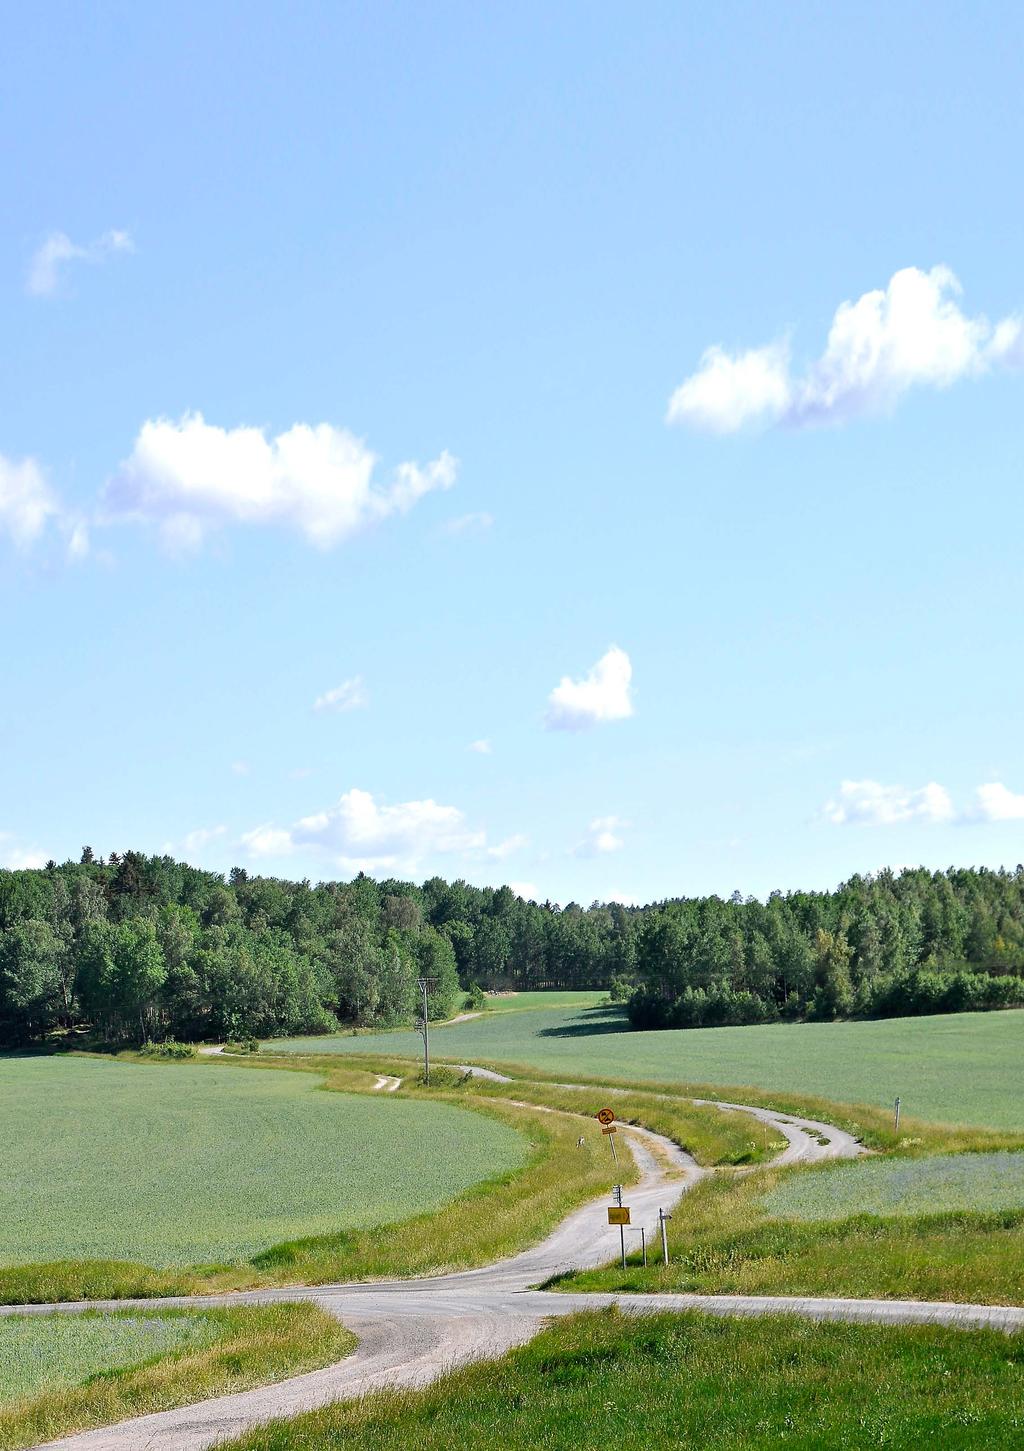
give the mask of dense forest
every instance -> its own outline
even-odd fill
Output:
[[[104,1041],[227,1039],[401,1024],[415,1017],[420,977],[429,980],[429,1014],[440,1020],[457,1009],[467,988],[598,988],[625,1002],[636,1027],[673,1027],[984,1009],[1024,1005],[1024,871],[920,870],[853,878],[834,892],[775,893],[765,902],[738,896],[677,899],[642,908],[596,903],[587,908],[525,902],[506,887],[489,889],[432,877],[421,886],[396,880],[312,884],[253,876],[236,867],[227,878],[176,861],[129,852],[101,860],[86,846],[79,862],[0,873],[0,1041],[18,1044],[81,1027]]]

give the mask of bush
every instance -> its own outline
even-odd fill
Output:
[[[224,1052],[238,1055],[257,1054],[260,1050],[260,1039],[253,1037],[248,1037],[244,1039],[226,1042],[223,1046]]]
[[[146,1042],[139,1051],[146,1056],[177,1060],[188,1059],[196,1056],[196,1049],[194,1045],[179,1042],[171,1039],[160,1042]]]
[[[482,986],[477,982],[471,982],[466,990],[464,1009],[471,1011],[483,1011],[489,1006]]]

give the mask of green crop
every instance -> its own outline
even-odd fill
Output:
[[[80,1058],[0,1059],[0,1141],[4,1146],[4,1174],[0,1186],[0,1266],[73,1259],[136,1261],[153,1267],[241,1260],[283,1241],[399,1220],[444,1205],[475,1183],[523,1164],[529,1147],[515,1131],[491,1118],[444,1103],[323,1092],[315,1075],[202,1064],[140,1066]]]
[[[982,1211],[1024,1208],[1024,1152],[999,1152],[932,1156],[918,1159],[879,1159],[805,1172],[785,1180],[762,1200],[764,1210],[772,1216],[810,1220],[837,1220],[860,1214],[918,1216],[953,1211]]]

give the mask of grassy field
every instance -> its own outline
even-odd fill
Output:
[[[528,1145],[507,1125],[444,1103],[318,1092],[319,1079],[304,1073],[263,1072],[216,1065],[139,1066],[73,1057],[0,1059],[0,1141],[4,1146],[4,1173],[0,1183],[0,1266],[64,1259],[134,1261],[157,1267],[243,1260],[280,1242],[396,1220],[443,1205],[480,1180],[510,1171],[526,1161]]]
[[[332,1363],[354,1348],[355,1338],[332,1318],[312,1305],[273,1305],[194,1310],[173,1310],[0,1318],[0,1451],[9,1451],[89,1428],[212,1396],[251,1388]]]
[[[749,1086],[796,1095],[810,1095],[840,1102],[889,1106],[900,1094],[904,1113],[928,1121],[1024,1130],[1024,1011],[828,1024],[803,1024],[654,1032],[631,1032],[622,1013],[614,1009],[553,1007],[491,1014],[431,1033],[434,1054],[448,1060],[526,1066],[580,1080],[600,1077],[679,1084]],[[378,1052],[414,1058],[421,1049],[416,1033],[397,1032],[360,1038],[341,1035],[328,1039],[276,1041],[268,1046],[275,1052],[365,1052],[370,1041]]]
[[[1008,1152],[936,1156],[914,1159],[871,1160],[821,1169],[788,1178],[763,1200],[764,1209],[770,1216],[811,1220],[839,1220],[859,1214],[917,1216],[954,1211],[988,1211],[1024,1208],[1024,1154]]]
[[[499,1361],[458,1371],[424,1391],[387,1394],[333,1407],[261,1429],[230,1445],[237,1451],[388,1451],[493,1451],[590,1451],[698,1447],[703,1451],[753,1451],[782,1445],[792,1451],[876,1447],[913,1451],[930,1444],[952,1451],[1020,1445],[1024,1434],[1024,1354],[1018,1341],[995,1333],[809,1324],[782,1318],[734,1322],[693,1315],[662,1315],[632,1322],[608,1313],[571,1317]]]
[[[123,1260],[73,1259],[0,1267],[0,1302],[17,1303],[185,1294],[275,1285],[408,1276],[488,1263],[536,1242],[575,1208],[608,1189],[608,1149],[597,1124],[557,1113],[544,1113],[473,1093],[467,1084],[451,1090],[440,1084],[427,1095],[422,1087],[355,1101],[372,1114],[378,1109],[446,1111],[472,1131],[509,1133],[520,1152],[516,1166],[481,1180],[437,1207],[406,1218],[329,1233],[284,1239],[229,1267],[185,1265],[165,1270]],[[212,1066],[187,1064],[170,1070],[186,1088],[198,1077],[215,1083],[229,1077],[236,1093],[255,1093],[255,1121],[259,1122],[260,1080],[305,1084],[304,1105],[335,1097],[348,1104],[347,1090],[375,1081],[375,1075],[335,1057],[292,1064],[285,1072],[268,1060],[229,1062]],[[362,1149],[375,1172],[391,1172],[391,1142],[380,1137],[393,1119],[384,1118]],[[103,1070],[120,1066],[129,1076],[116,1081],[141,1092],[153,1069],[65,1059]],[[131,1141],[134,1093],[121,1104],[123,1126]],[[633,1183],[634,1167],[626,1161],[618,1171],[623,1183]],[[62,1201],[73,1197],[76,1182],[69,1176],[61,1189]],[[241,1187],[237,1215],[245,1215],[245,1187]],[[182,1204],[192,1203],[187,1185],[179,1189]],[[237,1105],[245,1124],[245,1097]],[[461,1152],[458,1144],[445,1148],[449,1155]],[[321,1085],[336,1092],[314,1092]]]

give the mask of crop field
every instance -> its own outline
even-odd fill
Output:
[[[837,1220],[860,1214],[915,1216],[962,1210],[979,1212],[1024,1208],[1024,1153],[999,1152],[935,1156],[916,1159],[879,1159],[805,1172],[787,1179],[761,1201],[766,1212],[777,1217],[811,1220]]]
[[[873,1021],[632,1032],[621,1010],[595,1007],[552,1008],[490,1014],[431,1033],[433,1053],[448,1060],[530,1066],[572,1077],[600,1076],[630,1080],[760,1087],[765,1090],[814,1095],[840,1102],[889,1106],[899,1094],[906,1115],[935,1122],[1005,1129],[1024,1129],[1024,1012],[1012,1011]],[[266,1045],[274,1052],[367,1052],[369,1045],[383,1053],[416,1057],[420,1049],[420,1038],[410,1031],[368,1036],[281,1040]]]
[[[174,1351],[202,1349],[222,1333],[216,1317],[198,1312],[186,1315],[109,1313],[90,1314],[0,1317],[0,1407],[39,1390],[74,1385],[101,1371],[122,1369]]]
[[[81,1058],[0,1058],[0,1141],[4,1146],[4,1172],[0,1185],[0,1266],[66,1259],[131,1261],[159,1267],[196,1263],[236,1261],[287,1240],[389,1222],[442,1206],[475,1183],[518,1167],[530,1153],[525,1139],[503,1123],[447,1104],[319,1091],[315,1075],[203,1064],[142,1066]]]

